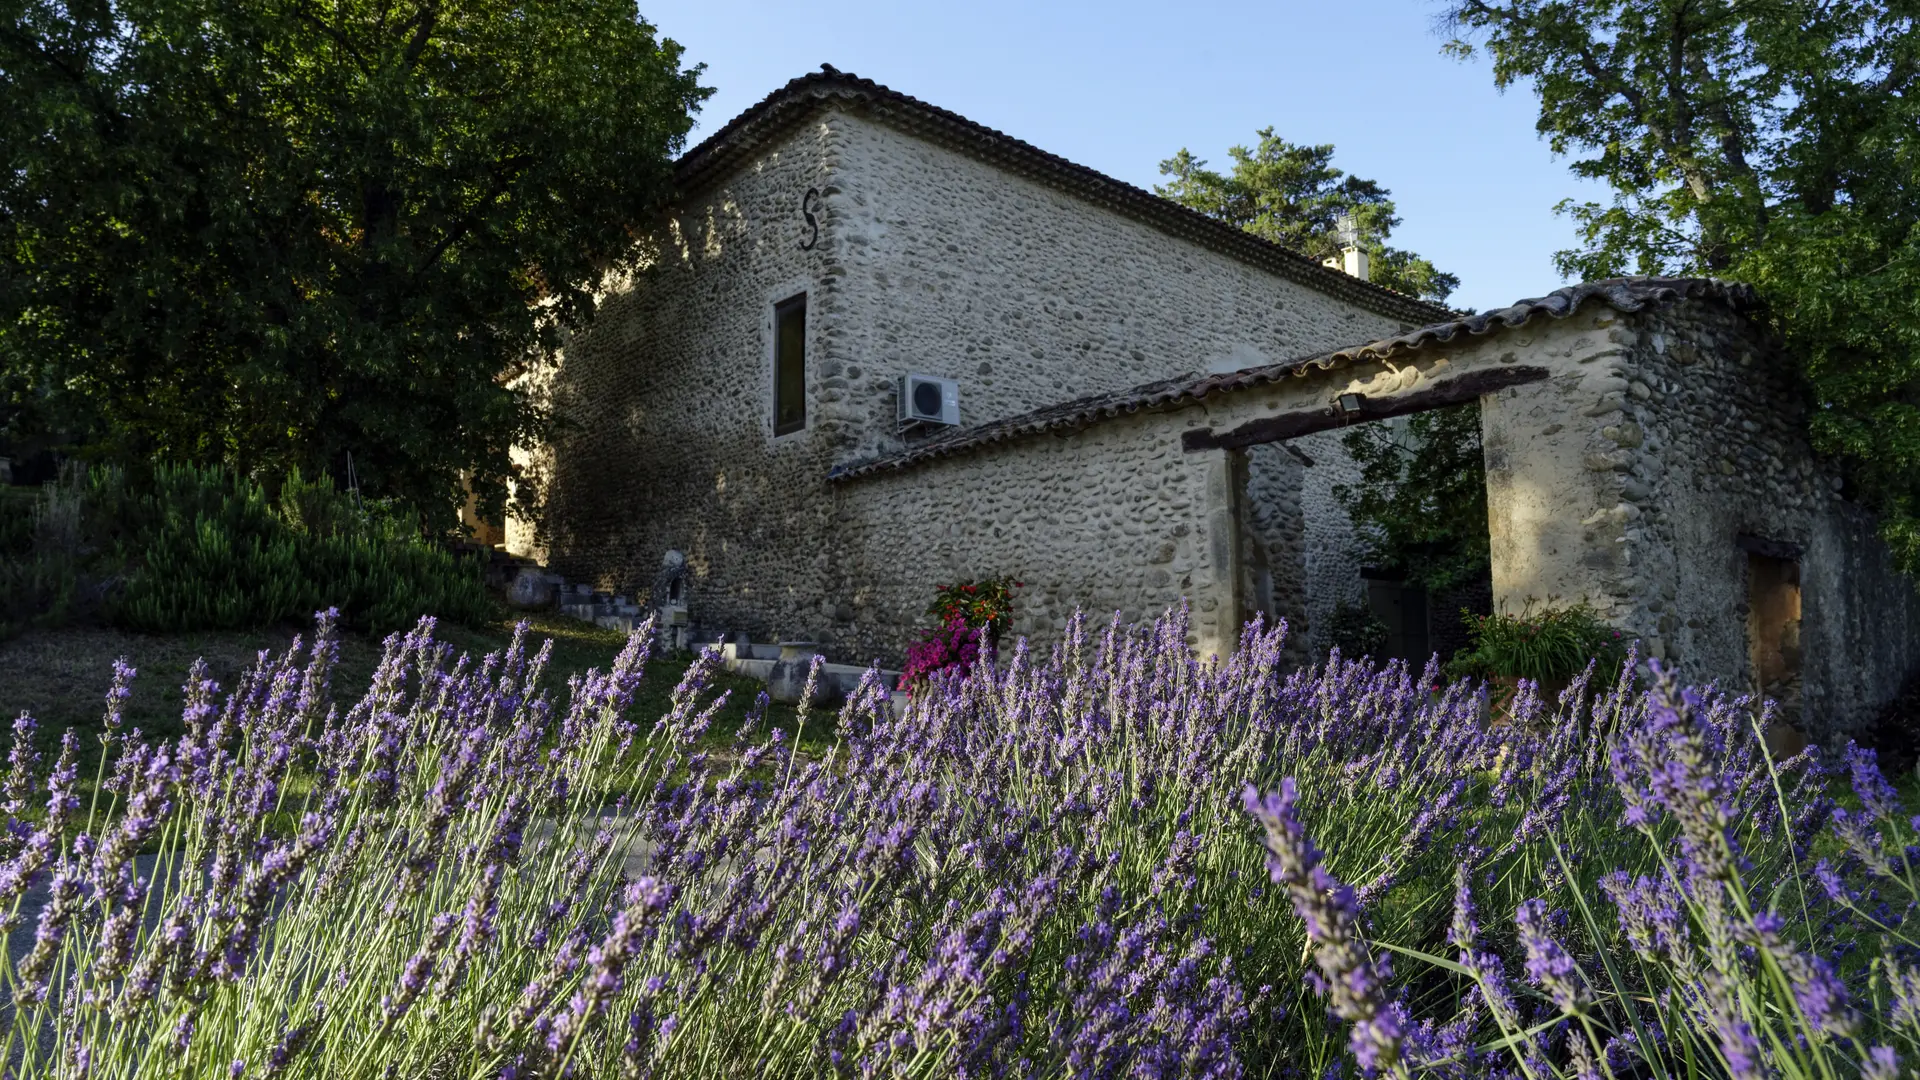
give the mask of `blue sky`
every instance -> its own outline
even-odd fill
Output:
[[[1158,181],[1158,163],[1183,146],[1216,165],[1226,162],[1226,150],[1268,124],[1293,142],[1336,144],[1335,165],[1388,186],[1405,221],[1392,240],[1459,275],[1464,283],[1451,302],[1483,310],[1558,287],[1550,255],[1571,242],[1571,225],[1551,212],[1561,197],[1604,198],[1604,189],[1573,177],[1534,132],[1535,102],[1525,87],[1498,94],[1485,59],[1462,63],[1444,56],[1434,22],[1442,7],[1427,0],[1247,3],[1222,0],[1010,3],[912,4],[856,0],[800,5],[733,0],[641,0],[641,14],[707,66],[705,82],[715,88],[693,137],[696,141],[777,87],[826,61],[1145,188]]]

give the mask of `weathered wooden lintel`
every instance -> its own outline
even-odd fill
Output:
[[[1221,433],[1204,427],[1183,432],[1182,449],[1188,452],[1216,449],[1239,449],[1255,445],[1278,442],[1354,423],[1389,418],[1459,404],[1510,387],[1545,380],[1551,375],[1545,367],[1516,365],[1470,372],[1438,380],[1423,389],[1381,397],[1362,397],[1358,413],[1342,413],[1330,406],[1287,412],[1255,419]]]

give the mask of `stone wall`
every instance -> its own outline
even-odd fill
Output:
[[[849,656],[862,660],[894,656],[931,599],[931,583],[1004,575],[1023,581],[1012,631],[1043,647],[1057,639],[1075,607],[1102,625],[1117,610],[1128,622],[1151,616],[1193,597],[1196,646],[1218,652],[1238,627],[1237,613],[1221,602],[1222,548],[1234,542],[1206,512],[1215,504],[1223,455],[1186,455],[1180,451],[1174,414],[1142,414],[1099,424],[1067,438],[1040,436],[837,486],[836,514],[842,565],[862,569],[841,583],[852,609],[837,631]]]
[[[1325,651],[1331,643],[1325,628],[1337,604],[1362,604],[1365,591],[1353,522],[1333,494],[1334,486],[1357,483],[1360,469],[1341,441],[1341,431],[1327,431],[1282,443],[1247,447],[1245,518],[1250,555],[1243,591],[1253,611],[1286,618],[1292,630],[1291,641],[1301,659]]]
[[[823,481],[849,425],[846,389],[827,374],[836,352],[830,331],[841,281],[831,218],[811,251],[799,246],[808,235],[797,206],[807,189],[830,186],[838,149],[833,127],[820,121],[796,130],[757,161],[668,220],[646,243],[655,251],[650,267],[610,288],[593,323],[566,342],[549,377],[550,401],[564,426],[552,446],[533,452],[545,478],[545,535],[518,539],[566,577],[618,593],[644,594],[669,549],[685,552],[692,575],[692,609],[707,623],[751,632],[761,640],[805,635],[819,622],[827,577],[822,541],[831,531],[832,507]],[[771,432],[771,317],[774,303],[803,291],[809,295],[808,344],[812,363],[808,430],[776,439]]]
[[[1748,637],[1748,556],[1740,538],[1799,549],[1804,684],[1797,722],[1812,739],[1833,742],[1859,729],[1920,659],[1920,604],[1912,584],[1896,575],[1865,511],[1840,496],[1837,474],[1815,457],[1805,435],[1807,397],[1786,358],[1756,325],[1720,303],[1688,302],[1631,315],[1596,307],[1562,323],[1524,329],[1483,348],[1509,348],[1522,360],[1545,357],[1562,372],[1546,382],[1505,390],[1482,400],[1497,604],[1513,612],[1532,602],[1591,601],[1609,621],[1691,680],[1715,680],[1739,690],[1753,689]]]
[[[1288,620],[1290,631],[1289,643],[1303,659],[1308,653],[1310,592],[1305,570],[1308,555],[1303,522],[1303,487],[1307,471],[1305,455],[1285,445],[1267,444],[1248,448],[1244,453],[1244,501],[1241,516],[1244,548],[1242,594],[1248,618],[1257,613]]]
[[[826,210],[845,246],[844,308],[834,341],[847,354],[845,377],[867,412],[855,451],[862,455],[896,448],[893,379],[907,371],[959,380],[963,424],[984,422],[1099,391],[1118,389],[1185,372],[1240,369],[1287,360],[1406,329],[1401,324],[992,165],[860,115],[837,114],[831,122],[845,149]]]
[[[1214,366],[1243,366],[1298,356],[1401,329],[1391,320],[865,116],[833,111],[818,115],[738,172],[688,202],[642,246],[654,251],[649,267],[608,289],[598,318],[565,344],[541,389],[567,428],[551,445],[521,453],[547,499],[544,533],[510,522],[509,545],[575,580],[642,597],[669,548],[688,555],[693,616],[705,629],[745,631],[758,640],[799,637],[822,641],[830,653],[898,661],[936,584],[954,577],[923,560],[898,594],[871,583],[899,573],[894,547],[911,543],[899,534],[870,545],[867,532],[949,528],[949,522],[848,509],[869,505],[860,482],[838,489],[825,479],[833,465],[904,445],[895,427],[895,379],[907,370],[959,379],[963,423],[977,423],[1071,397]],[[771,319],[774,302],[808,293],[807,429],[776,439],[771,432]],[[1084,593],[1081,586],[1114,564],[1027,574],[1054,604],[1105,606],[1111,590]],[[810,188],[817,231],[801,215]],[[1037,497],[1013,486],[1008,499]],[[917,469],[900,486],[924,483]],[[1100,557],[1084,543],[1075,557]]]
[[[1332,492],[1336,486],[1358,484],[1361,470],[1342,443],[1343,430],[1331,430],[1293,440],[1292,444],[1313,463],[1305,471],[1302,501],[1305,559],[1302,570],[1306,597],[1307,641],[1314,652],[1322,653],[1332,644],[1326,630],[1335,608],[1341,604],[1356,605],[1364,603],[1365,590],[1354,523]]]
[[[1814,740],[1835,741],[1858,731],[1920,661],[1920,594],[1895,571],[1867,511],[1842,496],[1838,471],[1815,457],[1805,435],[1809,396],[1792,363],[1758,327],[1717,305],[1679,305],[1632,320],[1631,375],[1617,401],[1621,450],[1615,462],[1623,505],[1639,510],[1621,534],[1648,551],[1629,621],[1649,629],[1690,678],[1718,678],[1745,690],[1754,679],[1748,644],[1749,551],[1740,546],[1742,536],[1782,553],[1798,548],[1802,616],[1799,632],[1804,677],[1800,725]]]

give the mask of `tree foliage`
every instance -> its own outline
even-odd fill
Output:
[[[1853,482],[1882,512],[1884,533],[1908,571],[1920,571],[1920,26],[1911,0],[1530,0],[1452,0],[1450,49],[1463,56],[1484,47],[1500,87],[1528,83],[1540,99],[1538,129],[1556,152],[1578,156],[1572,170],[1612,186],[1612,203],[1562,203],[1579,228],[1580,246],[1558,256],[1562,273],[1592,278],[1628,273],[1709,274],[1751,281],[1766,297],[1781,334],[1803,364],[1817,402],[1811,433],[1817,448],[1844,461]]]
[[[17,446],[63,444],[102,459],[226,462],[247,472],[343,474],[349,453],[362,484],[442,513],[464,473],[493,508],[511,476],[508,447],[538,434],[548,420],[508,379],[512,367],[566,325],[590,317],[601,276],[633,255],[632,228],[669,192],[672,160],[705,93],[673,42],[657,38],[629,0],[332,0],[11,0],[0,5],[0,432]]]
[[[1372,282],[1439,304],[1459,285],[1459,279],[1434,267],[1428,260],[1385,243],[1399,223],[1389,191],[1374,181],[1350,175],[1332,166],[1333,145],[1294,145],[1267,128],[1257,132],[1258,145],[1231,147],[1232,172],[1222,173],[1207,169],[1205,162],[1184,149],[1160,164],[1160,173],[1173,179],[1155,188],[1156,194],[1317,259],[1337,255],[1342,247],[1336,231],[1336,218],[1345,212],[1355,217],[1361,248],[1369,253]]]
[[[1490,551],[1479,405],[1471,403],[1414,414],[1403,425],[1384,421],[1356,426],[1341,437],[1345,448],[1362,469],[1359,484],[1334,486],[1333,493],[1355,522],[1363,559],[1373,565],[1401,573],[1436,596],[1490,572]]]

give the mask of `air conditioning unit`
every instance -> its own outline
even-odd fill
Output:
[[[900,376],[898,390],[898,421],[902,429],[923,425],[954,426],[960,424],[958,384],[955,380],[910,373]]]

